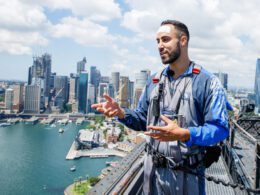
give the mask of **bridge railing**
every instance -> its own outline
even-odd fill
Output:
[[[249,188],[259,188],[260,186],[260,142],[254,137],[249,133],[242,128],[235,120],[230,120],[230,136],[226,143],[223,147],[223,155],[228,169],[233,181],[241,184]],[[244,191],[239,191],[238,194],[248,194]]]

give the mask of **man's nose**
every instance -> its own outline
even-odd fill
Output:
[[[164,46],[162,42],[160,42],[159,41],[158,46],[159,51],[162,51],[164,48]]]

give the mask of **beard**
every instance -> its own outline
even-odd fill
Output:
[[[171,52],[169,55],[169,58],[168,59],[164,59],[160,58],[162,59],[162,63],[165,64],[171,64],[173,63],[180,57],[181,53],[180,45],[179,41],[178,41],[176,50]]]

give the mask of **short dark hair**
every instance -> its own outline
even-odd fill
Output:
[[[162,20],[161,26],[163,25],[170,24],[174,26],[175,28],[181,32],[183,32],[187,37],[187,38],[189,42],[190,36],[189,31],[186,25],[183,23],[179,21],[175,20],[164,20],[163,22]]]

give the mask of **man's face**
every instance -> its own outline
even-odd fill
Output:
[[[178,35],[178,31],[175,29],[173,25],[168,24],[162,26],[158,29],[156,38],[161,59],[163,64],[171,64],[173,63],[180,57],[181,53],[180,43]]]

